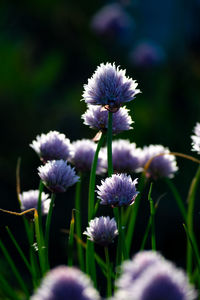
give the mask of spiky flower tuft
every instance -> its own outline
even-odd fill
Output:
[[[115,174],[111,176],[113,177],[109,177],[104,180],[101,181],[101,185],[96,187],[98,188],[97,192],[98,196],[97,197],[101,200],[100,204],[105,205],[109,205],[113,207],[118,206],[128,206],[133,204],[138,193],[135,186],[137,184],[137,180],[136,178],[133,182],[130,175],[129,176],[125,174]]]
[[[31,300],[63,300],[67,299],[80,300],[100,300],[100,298],[97,291],[94,289],[90,280],[86,275],[77,269],[72,267],[60,266],[55,268],[48,272],[42,281],[40,287],[36,290],[35,294],[31,298]]]
[[[39,190],[28,190],[30,191],[25,191],[20,194],[21,210],[24,211],[33,208],[37,209],[38,208]],[[43,192],[42,191],[41,198],[41,211],[43,215],[47,214],[49,210],[50,202],[50,200],[49,195]]]
[[[104,132],[107,130],[108,126],[108,110],[100,106],[88,105],[88,108],[86,112],[82,115],[82,119],[84,120],[84,124],[90,126],[90,128]],[[115,134],[119,134],[120,132],[132,129],[132,126],[133,122],[129,114],[129,110],[125,107],[121,107],[117,112],[113,114],[112,133]]]
[[[142,159],[142,163],[141,164],[144,168],[149,161],[149,165],[145,171],[146,172],[146,176],[149,177],[153,178],[155,180],[162,177],[167,177],[171,178],[175,175],[174,174],[178,169],[175,156],[169,154],[170,152],[168,148],[164,147],[161,145],[152,145],[148,146],[143,147]]]
[[[116,300],[152,300],[156,299],[169,300],[192,300],[196,299],[196,292],[193,287],[189,282],[187,276],[183,270],[176,268],[176,266],[170,262],[166,260],[160,255],[156,253],[152,253],[148,250],[136,255],[131,262],[127,266],[127,262],[124,263],[122,267],[123,271],[122,276],[117,282],[118,290],[113,298]]]
[[[57,160],[61,159],[66,160],[69,158],[71,149],[70,142],[70,140],[65,137],[65,135],[60,133],[56,131],[50,131],[49,133],[45,134],[38,135],[35,141],[34,139],[30,145],[31,148],[33,148],[43,162],[45,163],[49,160]]]
[[[194,151],[198,153],[199,155],[200,153],[200,123],[197,123],[194,129],[194,134],[196,134],[191,136],[192,142],[192,151]]]
[[[60,192],[64,192],[68,189],[67,188],[73,185],[79,180],[79,176],[77,176],[74,170],[71,166],[67,164],[67,161],[61,160],[55,160],[51,161],[48,161],[44,166],[40,166],[38,169],[39,173],[38,173],[43,182],[47,188],[53,192],[57,193]]]
[[[110,219],[110,217],[109,216],[105,217],[101,216],[103,217],[97,217],[89,222],[89,227],[87,227],[86,231],[83,232],[83,234],[87,235],[89,239],[90,240],[94,242],[103,246],[107,246],[108,244],[112,243],[114,239],[118,234],[117,226],[116,222],[114,218]]]
[[[96,105],[108,106],[110,110],[117,109],[126,102],[129,102],[134,99],[136,94],[137,94],[141,91],[136,88],[138,84],[133,80],[126,76],[126,71],[120,69],[113,64],[109,63],[104,64],[102,63],[96,70],[92,77],[88,80],[88,84],[85,84],[84,87],[83,99],[84,99],[86,103]]]
[[[78,140],[72,143],[72,150],[70,160],[71,163],[75,166],[76,170],[83,172],[89,172],[91,169],[92,164],[96,149],[97,146],[94,141],[86,139],[81,139],[83,140]],[[99,155],[97,166],[97,173],[99,174],[103,174],[106,172],[106,168],[102,165],[103,158],[102,160],[101,155]]]

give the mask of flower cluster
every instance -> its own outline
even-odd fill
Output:
[[[42,282],[40,287],[36,290],[35,294],[31,298],[31,300],[62,300],[66,299],[81,300],[99,300],[100,298],[97,291],[93,287],[91,282],[87,276],[83,273],[77,269],[64,266],[59,266],[47,273]]]
[[[72,153],[70,158],[70,162],[75,166],[76,170],[80,171],[81,172],[89,172],[91,169],[92,164],[96,149],[96,144],[92,140],[82,139],[83,140],[79,140],[72,143]],[[103,166],[103,158],[99,156],[98,160],[97,169],[97,173],[100,174],[104,174],[107,168]]]
[[[68,189],[67,188],[71,186],[76,183],[79,179],[79,178],[75,173],[74,168],[71,168],[71,166],[67,164],[67,162],[63,160],[54,160],[47,162],[44,166],[40,166],[38,169],[39,173],[38,173],[43,182],[49,190],[55,193],[64,192]]]
[[[168,154],[170,153],[169,149],[164,147],[161,145],[149,145],[151,146],[146,146],[143,148],[142,155],[142,162],[141,167],[145,168],[146,176],[155,179],[155,180],[161,177],[167,177],[171,178],[175,175],[174,174],[178,169],[176,162],[176,159],[174,155]]]
[[[132,260],[128,262],[124,262],[122,266],[122,272],[121,276],[117,282],[118,291],[116,293],[114,299],[119,300],[125,299],[130,300],[150,300],[155,299],[170,300],[174,299],[179,300],[191,300],[196,299],[196,293],[194,289],[190,284],[186,275],[182,270],[178,269],[170,262],[164,259],[161,255],[154,252],[148,251],[138,253]]]
[[[125,174],[115,174],[110,177],[106,178],[106,179],[101,181],[101,185],[97,187],[97,191],[98,197],[101,201],[100,204],[104,205],[108,205],[113,207],[118,206],[127,206],[133,204],[135,199],[138,194],[138,193],[135,186],[137,184],[137,180],[136,178],[133,182],[130,175],[128,176]]]
[[[66,160],[69,158],[71,149],[70,140],[65,137],[65,135],[60,133],[56,131],[51,131],[47,134],[41,134],[41,136],[38,135],[35,141],[34,139],[30,145],[35,151],[43,162],[47,162],[49,160],[57,160],[61,159]]]
[[[191,136],[192,140],[192,151],[194,151],[198,153],[199,155],[200,153],[200,123],[197,123],[194,129],[194,134],[196,134]]]
[[[104,107],[98,106],[88,105],[88,109],[86,111],[82,116],[83,121],[84,119],[84,124],[90,126],[90,128],[104,132],[107,130],[108,126],[108,109],[107,111]],[[132,126],[133,122],[129,114],[129,110],[124,107],[120,107],[118,111],[116,111],[113,115],[112,134],[119,134],[120,132],[125,131],[132,129],[131,124]]]
[[[117,109],[126,102],[129,102],[134,99],[136,94],[137,94],[141,91],[136,88],[138,84],[133,80],[126,76],[125,70],[121,70],[113,64],[109,63],[101,64],[90,79],[88,79],[88,84],[84,84],[84,89],[83,98],[87,104],[100,105],[104,106],[108,106],[110,110]]]
[[[20,194],[21,210],[24,211],[33,208],[37,209],[38,207],[39,190],[28,190],[30,191],[26,191]],[[42,192],[41,195],[41,211],[43,215],[47,214],[49,210],[50,200],[49,195]]]
[[[110,217],[109,216],[105,217],[101,216],[103,217],[97,218],[97,217],[94,219],[90,221],[89,225],[83,233],[83,234],[87,235],[90,240],[94,242],[103,246],[107,246],[108,244],[112,243],[114,239],[118,234],[117,226],[116,222],[114,218],[110,219]]]

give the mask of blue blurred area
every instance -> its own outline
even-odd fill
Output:
[[[194,125],[200,120],[200,2],[183,0],[151,1],[124,0],[118,1],[69,1],[54,0],[48,1],[31,0],[15,2],[1,0],[0,7],[0,126],[1,130],[0,179],[1,198],[0,207],[14,211],[18,209],[15,187],[15,170],[18,157],[22,157],[21,172],[21,189],[26,190],[37,188],[39,183],[37,172],[39,162],[29,145],[37,134],[46,133],[51,130],[57,130],[64,133],[72,140],[84,138],[92,138],[95,133],[83,124],[81,117],[86,108],[85,102],[79,102],[82,97],[83,85],[101,62],[115,62],[127,71],[127,75],[137,80],[142,93],[132,102],[128,104],[135,122],[133,131],[122,134],[118,137],[128,138],[139,146],[154,144],[162,144],[174,151],[191,154],[191,136]],[[169,258],[178,259],[180,247],[184,245],[184,236],[177,221],[178,211],[169,192],[161,203],[159,222],[163,234],[159,232],[160,249],[165,252],[167,242],[172,238],[172,227],[166,228],[169,218],[177,224],[178,229],[173,232],[175,239],[181,236],[181,242],[176,245],[178,250],[168,252]],[[185,200],[189,185],[196,168],[194,163],[178,159],[179,171],[174,180]],[[57,205],[57,212],[63,217],[63,222],[60,221],[61,217],[55,217],[56,228],[69,226],[69,220],[73,204],[65,199],[73,198],[73,188]],[[97,15],[113,5],[121,10],[114,21],[105,23],[105,16],[101,14],[103,31],[93,26]],[[136,48],[144,42],[148,45],[156,45],[164,55],[159,59],[160,52],[139,52],[141,64],[138,64],[138,57],[133,57]],[[1,229],[6,225],[15,226],[19,221],[1,213]],[[166,191],[166,186],[160,189],[158,183],[155,198]],[[199,225],[199,203],[195,222]],[[106,21],[110,16],[106,11]],[[138,222],[142,224],[142,219]]]

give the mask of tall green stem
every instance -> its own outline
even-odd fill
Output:
[[[102,134],[100,139],[97,145],[96,151],[94,157],[91,169],[90,177],[89,188],[88,208],[88,222],[91,220],[94,214],[94,210],[95,194],[95,189],[96,175],[96,171],[98,159],[99,152],[103,144],[104,138],[104,134]]]
[[[112,294],[112,288],[111,273],[111,269],[109,255],[108,247],[104,247],[106,261],[107,269],[107,297],[110,297]]]
[[[184,205],[180,195],[174,184],[171,180],[172,179],[166,178],[165,177],[165,181],[168,185],[173,195],[178,206],[184,221],[186,221],[187,217],[187,213]]]
[[[109,111],[108,114],[108,122],[107,139],[107,151],[108,167],[108,175],[109,177],[112,176],[113,172],[112,155],[112,125],[113,113]]]
[[[104,135],[102,132],[102,134],[99,141],[97,145],[96,151],[94,156],[92,165],[91,169],[89,185],[88,209],[88,224],[93,217],[95,212],[95,204],[94,206],[95,200],[95,193],[96,173],[97,165],[99,152],[103,144],[104,139]],[[95,286],[97,285],[96,276],[95,254],[94,249],[94,245],[91,241],[87,240],[86,253],[86,270],[87,274],[89,274],[93,280]]]
[[[127,228],[126,241],[128,256],[130,255],[130,251],[132,242],[133,235],[135,227],[136,220],[139,208],[141,196],[143,190],[146,183],[145,175],[143,172],[139,182],[139,186],[138,189],[140,193],[137,196],[134,203],[131,207],[131,211]]]
[[[76,233],[78,238],[77,241],[77,245],[78,257],[79,265],[81,270],[84,271],[84,258],[83,249],[79,241],[81,238],[81,205],[80,200],[81,190],[81,186],[83,178],[83,176],[81,172],[79,173],[80,179],[78,183],[77,181],[76,187],[75,202],[76,216],[75,221]]]
[[[150,207],[151,221],[151,238],[152,250],[156,251],[156,246],[155,229],[155,209],[152,197],[151,198],[152,187],[152,183],[151,183],[148,195],[148,199],[150,203]]]
[[[45,235],[45,239],[46,255],[47,269],[49,269],[49,236],[51,220],[52,217],[53,207],[55,199],[55,194],[53,193],[52,192],[50,205],[46,221]]]
[[[195,199],[197,188],[200,178],[200,166],[199,166],[195,175],[195,176],[192,181],[190,186],[187,200],[188,202],[187,222],[187,227],[189,235],[193,237],[194,236],[193,227],[193,219],[194,209]],[[191,277],[192,273],[192,265],[193,267],[192,260],[192,250],[189,239],[187,241],[187,272],[189,277]]]

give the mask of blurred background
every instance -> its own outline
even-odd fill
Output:
[[[15,176],[17,160],[21,156],[21,169],[20,173],[22,190],[36,189],[39,184],[37,168],[41,163],[29,145],[37,135],[52,130],[57,130],[65,134],[72,141],[83,138],[92,138],[95,132],[84,125],[81,116],[85,111],[86,106],[82,99],[83,86],[92,75],[98,65],[103,62],[113,62],[127,70],[127,75],[137,80],[139,89],[143,92],[127,105],[134,121],[134,130],[121,134],[116,138],[127,138],[136,143],[138,147],[151,144],[161,144],[175,151],[197,156],[191,152],[191,135],[196,122],[200,122],[200,1],[174,0],[161,1],[157,0],[86,1],[58,0],[28,1],[0,1],[0,126],[1,130],[0,175],[0,184],[1,194],[0,207],[14,211],[19,211],[16,194],[16,180]],[[164,182],[159,180],[153,187],[154,200],[164,194],[160,204],[156,221],[157,229],[158,249],[168,258],[185,268],[185,234],[182,227],[182,219],[171,194]],[[60,228],[68,228],[73,206],[74,186],[65,194],[58,197],[53,218],[52,235],[52,264],[65,263],[67,237],[60,233]],[[17,261],[17,255],[8,240],[4,227],[9,226],[26,251],[26,239],[21,218],[0,213],[0,235]],[[173,180],[186,202],[188,188],[197,168],[195,163],[178,158],[179,171]],[[137,251],[146,222],[148,204],[145,199],[140,209],[133,252]],[[195,230],[199,231],[200,217],[200,201],[197,201],[195,219]],[[83,202],[83,214],[87,213]],[[2,265],[6,265],[0,253]],[[23,268],[20,259],[19,267]]]

